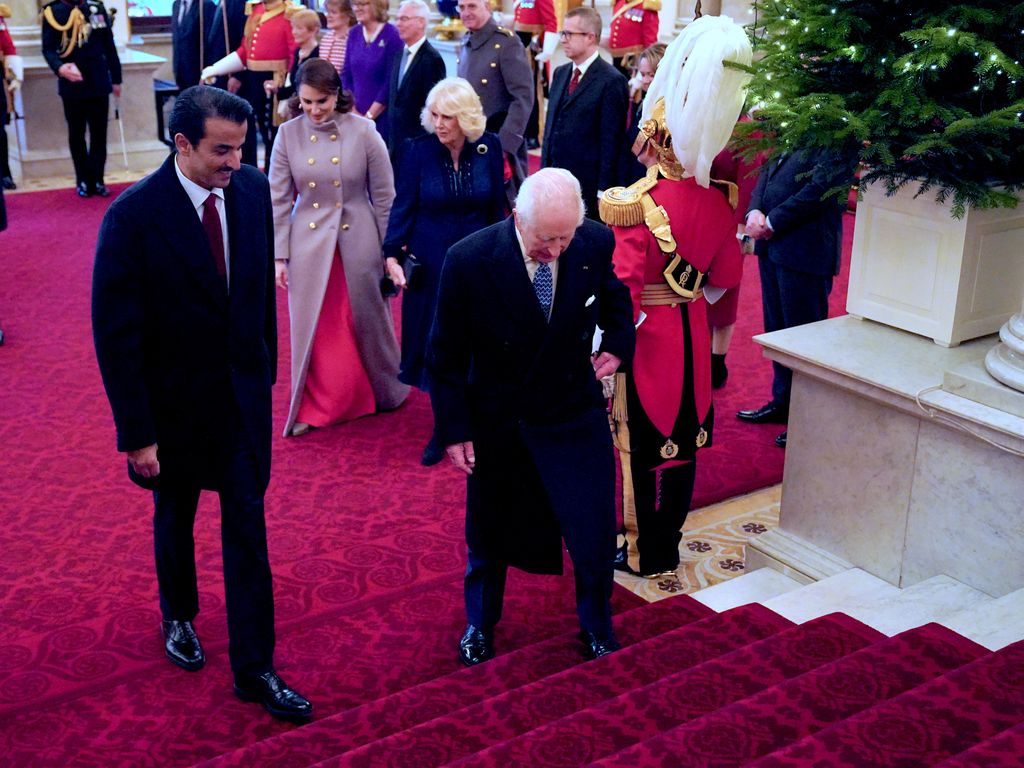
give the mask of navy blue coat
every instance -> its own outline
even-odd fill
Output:
[[[430,90],[447,75],[443,59],[428,41],[424,41],[409,65],[406,73],[399,84],[399,71],[404,48],[396,55],[391,69],[387,110],[390,122],[388,147],[393,163],[397,161],[397,153],[405,141],[425,134],[421,121],[421,114]]]
[[[264,484],[269,481],[271,433],[271,387],[276,378],[277,360],[272,218],[268,179],[257,169],[243,164],[225,191],[230,257],[230,297],[217,273],[202,224],[176,174],[173,154],[159,169],[122,194],[109,208],[100,227],[93,277],[92,320],[98,362],[116,426],[118,451],[128,452],[158,443],[162,482],[185,477],[211,489],[226,455],[224,424],[239,416],[259,463]]]

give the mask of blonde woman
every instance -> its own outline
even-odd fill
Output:
[[[287,102],[295,92],[294,83],[300,66],[309,58],[315,58],[319,56],[318,36],[320,31],[320,18],[318,13],[309,9],[298,10],[290,19],[293,36],[296,46],[290,70],[283,85],[278,86],[275,80],[268,80],[263,84],[269,94],[277,93],[280,115],[288,117]]]
[[[467,81],[461,78],[446,78],[429,91],[421,120],[427,135],[408,140],[399,151],[396,195],[383,247],[387,268],[398,288],[405,288],[402,310],[402,339],[400,381],[429,391],[424,362],[427,340],[435,310],[438,281],[446,250],[457,241],[504,218],[506,211],[503,156],[498,136],[484,131],[485,119],[480,99]],[[424,465],[436,464],[443,456],[443,450],[432,438],[421,459]]]

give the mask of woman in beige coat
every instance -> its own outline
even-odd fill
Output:
[[[276,232],[275,253],[278,285],[288,291],[291,335],[291,399],[284,435],[300,435],[312,427],[323,427],[401,405],[410,388],[398,381],[399,353],[392,318],[378,285],[384,272],[381,248],[394,195],[393,175],[386,148],[372,121],[351,113],[351,95],[341,92],[337,71],[324,59],[311,59],[300,68],[296,83],[296,98],[304,114],[280,126],[272,155],[270,177]]]

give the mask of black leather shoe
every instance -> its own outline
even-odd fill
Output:
[[[161,627],[165,643],[165,651],[169,660],[176,665],[188,671],[197,671],[205,665],[205,656],[198,637],[193,626],[190,621],[171,621],[163,620]]]
[[[493,658],[494,654],[492,636],[470,623],[466,629],[459,643],[459,656],[463,664],[467,666],[473,666]]]
[[[92,193],[88,185],[84,182],[79,182],[76,186],[76,191],[78,196],[82,198],[86,198],[91,197]]]
[[[748,423],[763,424],[785,424],[788,420],[788,409],[772,402],[765,405],[760,408],[751,410],[742,410],[737,412],[737,418]]]
[[[586,658],[591,660],[605,656],[622,648],[611,630],[605,635],[599,636],[586,630],[581,630],[579,637],[584,646],[583,654]]]
[[[421,465],[428,467],[436,465],[442,461],[446,454],[445,450],[437,443],[435,435],[433,436],[425,447],[421,457]]]
[[[103,197],[109,197],[111,193],[110,192],[106,185],[102,183],[94,184],[93,193],[98,196]]]
[[[273,669],[259,676],[235,681],[234,692],[242,701],[259,702],[274,717],[284,720],[296,722],[305,722],[312,716],[313,706],[308,700],[289,687]]]
[[[0,186],[2,186],[4,190],[14,190],[17,188],[15,183],[12,177],[8,175],[0,178]]]
[[[788,429],[776,437],[774,441],[776,446],[782,448],[786,448],[787,444]]]

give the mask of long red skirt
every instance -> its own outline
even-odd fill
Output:
[[[375,412],[375,400],[370,380],[359,355],[353,317],[340,253],[336,248],[314,339],[301,403],[296,420],[318,428],[358,418]]]

